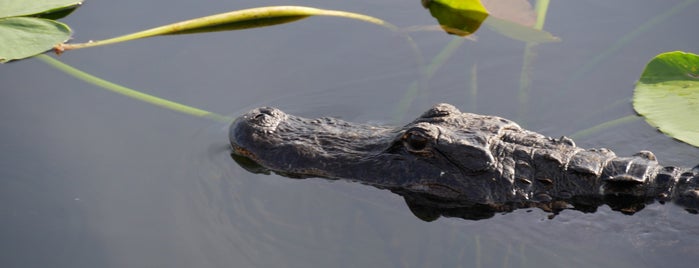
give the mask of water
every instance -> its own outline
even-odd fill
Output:
[[[699,260],[699,218],[671,205],[651,205],[630,217],[601,206],[595,214],[566,211],[549,220],[546,212],[521,210],[477,222],[451,217],[427,223],[413,216],[399,196],[357,183],[316,179],[299,180],[247,172],[230,159],[227,143],[227,125],[176,113],[119,96],[69,77],[36,59],[1,65],[0,134],[0,262],[3,267],[332,267],[382,266],[395,267],[454,266],[475,267],[595,267],[659,267],[671,259],[674,267],[690,267]],[[532,83],[528,106],[523,110],[517,97],[525,45],[483,27],[474,41],[467,39],[429,80],[421,76],[416,58],[402,36],[369,24],[339,18],[315,18],[276,27],[235,32],[157,38],[65,53],[60,60],[108,80],[178,102],[233,116],[257,106],[271,105],[302,116],[335,116],[352,121],[402,124],[437,102],[449,102],[466,111],[498,115],[518,120],[524,127],[553,136],[567,135],[609,120],[633,114],[629,102],[634,84],[646,62],[659,53],[672,50],[699,51],[698,36],[687,31],[697,24],[696,3],[649,27],[593,65],[587,64],[643,24],[682,1],[626,1],[602,1],[552,2],[544,29],[561,38],[563,42],[538,45],[530,74]],[[88,2],[64,21],[74,28],[76,41],[105,38],[179,20],[231,10],[276,4],[272,1],[150,1]],[[624,156],[645,148],[654,152],[663,163],[687,166],[699,163],[699,150],[668,138],[640,120],[576,139],[581,147],[607,147]],[[358,12],[382,18],[400,27],[434,25],[434,20],[418,1],[386,1],[318,2],[286,3]],[[410,33],[427,63],[454,39],[441,32]],[[411,104],[399,112],[397,106],[415,80],[422,83]],[[477,95],[471,93],[474,72],[477,79]]]

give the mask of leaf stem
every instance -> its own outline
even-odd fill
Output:
[[[235,30],[266,26],[294,21],[311,16],[331,16],[348,18],[367,22],[379,25],[393,31],[397,31],[397,27],[380,19],[362,14],[333,10],[327,10],[308,7],[296,6],[268,6],[234,11],[202,17],[180,22],[170,24],[104,40],[73,44],[59,44],[54,49],[56,53],[62,53],[63,51],[111,44],[138,39],[162,35],[182,34],[195,32],[206,31],[206,29],[225,28],[225,30]]]
[[[534,42],[527,42],[525,46],[523,63],[520,75],[520,83],[518,93],[519,106],[518,117],[518,122],[524,123],[528,113],[532,82],[532,71],[534,62],[538,54],[535,49],[538,43]],[[550,2],[549,0],[537,0],[535,8],[537,15],[537,19],[533,28],[542,31],[547,14],[548,6]]]
[[[227,123],[232,121],[232,118],[207,111],[189,106],[164,99],[137,91],[108,81],[84,72],[62,62],[57,60],[52,57],[43,54],[35,57],[38,59],[74,77],[84,81],[98,86],[110,91],[132,98],[178,112],[195,116],[207,118],[219,122]]]
[[[615,126],[622,124],[636,121],[640,119],[640,117],[636,115],[629,115],[627,116],[608,121],[586,129],[578,131],[569,136],[574,139],[578,139],[582,137],[587,136],[596,132]]]

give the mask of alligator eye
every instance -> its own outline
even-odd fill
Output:
[[[427,138],[419,134],[408,132],[410,133],[406,133],[403,137],[404,142],[409,150],[412,151],[420,151],[424,150],[427,146],[428,142]]]

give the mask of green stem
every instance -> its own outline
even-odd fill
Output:
[[[565,86],[562,90],[559,90],[557,96],[559,96],[565,93],[572,87],[573,83],[580,79],[589,72],[595,69],[600,64],[606,60],[611,58],[612,55],[617,52],[645,32],[658,25],[667,19],[672,18],[676,13],[687,10],[691,10],[690,5],[698,0],[686,0],[661,13],[642,24],[632,31],[626,34],[604,51],[600,53],[596,53],[596,56],[584,64],[569,78]],[[553,101],[559,99],[557,98],[551,98]]]
[[[219,122],[227,123],[232,121],[232,118],[203,110],[178,103],[150,95],[122,86],[97,77],[77,69],[53,58],[44,54],[36,56],[38,59],[74,77],[84,81],[98,86],[110,91],[132,98],[168,109],[195,116],[207,118]]]
[[[469,110],[476,112],[478,107],[477,108],[478,84],[477,76],[478,74],[477,63],[475,63],[471,66],[470,75],[469,73],[470,79],[470,90],[468,95],[469,101]]]
[[[592,127],[582,130],[570,135],[571,138],[576,139],[589,135],[602,130],[622,124],[636,121],[640,119],[640,117],[635,115],[629,115],[624,117],[623,117],[602,123]]]
[[[425,69],[424,74],[424,81],[430,80],[434,75],[456,51],[463,43],[466,39],[465,38],[455,37],[435,56]],[[412,83],[397,105],[395,110],[394,117],[396,121],[400,121],[408,107],[410,107],[417,96],[420,86],[420,82],[419,80]]]
[[[536,5],[535,7],[537,15],[537,20],[534,26],[535,29],[542,30],[546,19],[546,16],[549,4],[550,4],[550,0],[538,0]]]
[[[524,119],[527,117],[529,101],[529,97],[531,90],[531,71],[533,67],[533,63],[535,60],[537,55],[535,48],[538,43],[532,42],[527,42],[525,46],[523,64],[520,76],[520,85],[518,93],[519,107],[518,117],[518,122],[524,123]],[[544,25],[550,0],[537,0],[535,8],[537,15],[537,19],[533,29],[542,30]]]
[[[68,50],[99,46],[111,44],[138,39],[162,35],[182,34],[205,31],[226,30],[235,30],[266,26],[294,21],[311,16],[331,16],[348,18],[367,22],[379,25],[393,31],[397,31],[397,27],[380,19],[361,14],[334,10],[326,10],[307,7],[295,6],[272,6],[268,7],[262,7],[233,11],[184,21],[166,25],[138,32],[100,41],[91,41],[86,43],[70,44],[60,44],[55,49],[58,53]]]

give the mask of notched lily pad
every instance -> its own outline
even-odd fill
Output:
[[[648,63],[635,88],[633,100],[634,110],[645,118],[648,123],[656,127],[664,133],[674,138],[692,145],[699,147],[699,56],[695,54],[677,51],[660,54]]]
[[[44,52],[51,49],[57,44],[62,43],[68,40],[71,34],[70,28],[66,24],[51,20],[38,18],[20,17],[12,17],[8,18],[0,19],[0,63],[30,57]]]

